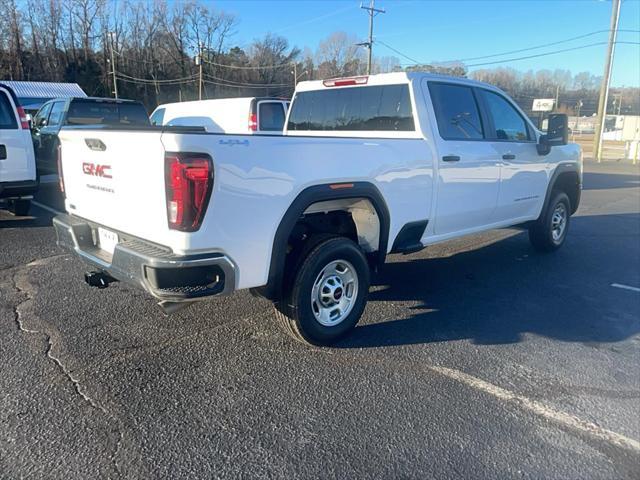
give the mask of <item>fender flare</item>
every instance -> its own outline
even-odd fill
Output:
[[[551,195],[559,178],[565,175],[571,175],[575,174],[577,180],[578,190],[578,195],[576,205],[572,205],[572,215],[576,211],[579,205],[581,191],[582,189],[582,179],[580,173],[580,168],[578,164],[574,163],[560,163],[555,169],[549,181],[542,209],[539,218],[543,215],[551,199]]]
[[[281,295],[287,249],[288,239],[295,225],[307,208],[314,203],[330,200],[357,198],[364,198],[370,201],[376,211],[380,223],[379,246],[376,257],[376,264],[380,265],[384,263],[386,256],[389,237],[390,221],[389,211],[385,201],[379,190],[370,182],[356,182],[350,183],[340,182],[340,184],[325,184],[310,186],[301,191],[293,201],[280,221],[274,237],[267,285],[259,290],[260,294],[272,300],[278,299]],[[340,188],[331,187],[335,185],[346,185]]]

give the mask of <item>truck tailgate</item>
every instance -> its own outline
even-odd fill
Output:
[[[66,199],[65,204],[68,212],[109,228],[171,247],[171,232],[168,227],[166,205],[164,161],[164,150],[161,139],[162,131],[115,131],[63,129],[59,134],[61,145],[61,172],[63,176]],[[148,238],[152,232],[154,238]]]

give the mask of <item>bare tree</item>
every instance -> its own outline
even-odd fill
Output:
[[[316,54],[316,62],[318,66],[318,75],[323,78],[339,77],[359,74],[363,71],[364,59],[364,53],[356,44],[358,39],[343,32],[334,32],[326,39],[320,42]]]

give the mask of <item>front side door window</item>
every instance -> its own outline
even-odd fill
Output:
[[[37,113],[34,119],[34,128],[41,128],[46,125],[50,113],[53,105],[52,103],[48,103],[41,107]]]
[[[481,91],[489,114],[493,121],[493,127],[490,132],[490,138],[500,140],[516,142],[525,142],[530,140],[529,130],[524,119],[512,105],[502,96],[494,92],[482,89]]]

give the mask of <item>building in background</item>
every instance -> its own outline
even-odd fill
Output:
[[[87,95],[77,83],[34,82],[30,81],[10,81],[1,80],[0,82],[12,88],[18,98],[20,105],[29,113],[34,114],[45,102],[54,98],[88,97]]]

